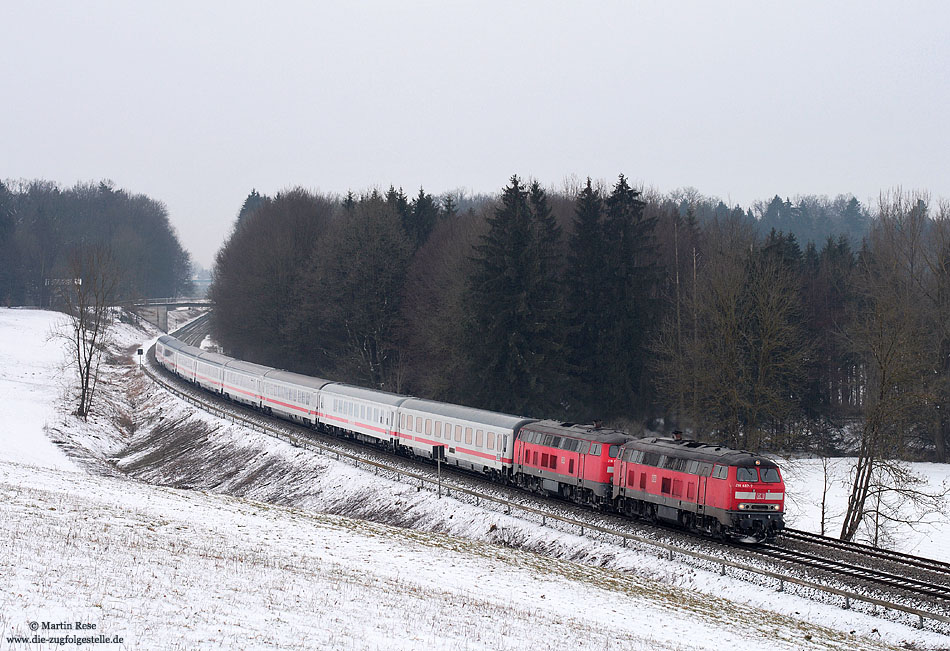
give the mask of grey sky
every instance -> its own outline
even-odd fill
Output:
[[[185,245],[200,264],[209,265],[251,188],[270,194],[295,184],[330,193],[401,184],[410,195],[421,185],[434,194],[460,187],[482,192],[498,192],[513,172],[556,186],[570,175],[612,179],[619,173],[664,191],[687,185],[742,205],[774,195],[853,193],[864,201],[897,184],[950,198],[950,3],[865,3],[679,2],[675,3],[423,2],[160,2],[4,2],[0,6],[0,178],[45,178],[66,184],[109,177],[119,186],[164,201]]]

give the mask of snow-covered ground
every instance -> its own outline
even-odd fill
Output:
[[[46,311],[2,309],[0,313],[0,457],[5,460],[31,465],[65,469],[76,468],[44,432],[44,427],[57,419],[57,408],[66,392],[64,342],[53,335],[62,331],[65,315]]]
[[[655,555],[556,531],[394,482],[200,413],[151,385],[133,366],[111,368],[109,389],[90,423],[78,423],[61,405],[65,375],[58,370],[54,343],[44,339],[57,314],[0,309],[0,566],[0,649],[44,647],[9,642],[10,635],[33,636],[28,623],[41,622],[90,622],[103,637],[121,636],[124,643],[106,648],[165,649],[220,648],[655,649],[803,649],[947,648],[948,638],[657,559]],[[124,325],[116,329],[119,348],[127,353],[149,336]],[[791,488],[809,482],[815,466],[799,461],[786,472]],[[813,496],[803,497],[803,512],[814,512]],[[811,515],[801,515],[795,526],[808,527]],[[53,437],[73,455],[65,457]]]

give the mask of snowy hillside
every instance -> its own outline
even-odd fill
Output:
[[[133,365],[130,352],[150,335],[121,325],[109,387],[91,423],[77,422],[61,405],[68,377],[60,371],[58,342],[45,339],[60,315],[0,309],[0,520],[0,649],[54,647],[13,642],[13,636],[31,637],[30,622],[90,622],[100,636],[124,638],[121,645],[85,645],[96,648],[161,649],[223,648],[490,649],[762,649],[940,648],[949,646],[947,638],[657,559],[654,555],[563,533],[432,494],[311,453],[198,412],[150,384]]]

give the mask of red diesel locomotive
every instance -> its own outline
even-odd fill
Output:
[[[631,438],[619,430],[607,430],[596,427],[547,420],[532,422],[521,427],[515,445],[513,474],[517,484],[540,493],[555,494],[579,503],[606,508],[613,502],[612,474],[621,446]]]
[[[653,520],[663,520],[715,535],[728,536],[747,542],[754,542],[773,538],[784,526],[784,482],[775,463],[760,455],[678,438],[651,438],[631,440],[622,447],[618,464],[613,476],[615,506],[620,512]]]
[[[515,444],[513,475],[517,484],[539,492],[556,495],[584,504],[615,510],[630,516],[675,523],[690,529],[749,542],[771,539],[784,527],[784,485],[777,465],[763,456],[679,438],[657,438],[635,439],[621,431],[554,421],[538,421],[522,426]]]

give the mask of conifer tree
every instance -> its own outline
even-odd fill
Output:
[[[442,204],[441,217],[445,219],[450,219],[456,216],[458,209],[457,203],[453,196],[450,194],[443,197]]]
[[[422,246],[427,240],[439,217],[439,209],[432,196],[428,194],[420,187],[419,194],[412,202],[409,208],[409,218],[405,226],[408,230],[405,232],[415,248]]]
[[[631,187],[621,174],[606,202],[605,235],[607,273],[604,285],[606,294],[603,311],[606,327],[602,356],[605,385],[604,389],[605,405],[609,413],[628,413],[642,409],[646,401],[646,378],[647,344],[655,319],[658,272],[653,260],[655,219],[645,217],[640,192]]]
[[[570,316],[569,354],[571,362],[576,369],[576,390],[583,404],[576,406],[579,414],[598,416],[600,407],[597,403],[601,375],[602,349],[604,333],[603,309],[605,300],[604,287],[606,275],[604,225],[603,220],[604,204],[599,192],[592,187],[589,176],[585,187],[576,198],[575,214],[568,252],[568,271],[565,281],[568,302],[567,311]]]
[[[538,413],[549,414],[556,410],[563,378],[559,358],[560,346],[556,332],[557,304],[557,271],[553,254],[560,235],[548,208],[545,194],[537,183],[527,189],[517,176],[513,176],[503,193],[500,204],[488,221],[489,230],[476,249],[475,268],[470,287],[472,317],[467,329],[474,393],[482,407],[521,414]]]

